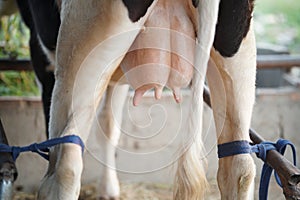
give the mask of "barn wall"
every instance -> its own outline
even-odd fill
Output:
[[[124,110],[124,115],[120,145],[117,151],[117,164],[121,181],[134,181],[171,183],[173,179],[173,173],[175,168],[172,164],[176,161],[178,150],[182,140],[187,137],[186,132],[186,121],[188,113],[188,107],[190,104],[189,92],[185,92],[183,96],[184,101],[181,105],[175,104],[171,94],[166,94],[161,101],[156,101],[149,97],[144,98],[142,103],[138,108],[133,107],[131,102],[132,98],[130,96]],[[300,139],[299,135],[300,125],[299,121],[300,117],[300,90],[293,89],[274,92],[272,90],[264,91],[260,90],[257,96],[253,119],[252,126],[267,139],[273,141],[281,137],[289,139],[295,143],[298,148],[298,156],[300,152]],[[44,121],[41,104],[39,98],[10,98],[0,97],[0,113],[7,135],[9,142],[13,145],[23,145],[45,140],[44,131]],[[25,191],[36,190],[38,184],[46,170],[47,163],[36,154],[26,153],[21,155],[17,161],[17,166],[19,171],[19,175],[16,186],[21,186]],[[83,183],[93,182],[100,179],[101,175],[99,169],[104,166],[99,155],[100,150],[97,135],[91,135],[87,143],[87,150],[84,157],[85,166],[83,176]],[[215,179],[217,165],[216,146],[216,139],[214,131],[214,125],[211,110],[205,106],[204,131],[203,135],[207,151],[207,155],[209,166],[207,174],[209,179]],[[261,162],[257,161],[257,171],[260,171]]]

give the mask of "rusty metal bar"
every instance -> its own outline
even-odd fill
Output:
[[[300,170],[278,152],[274,150],[270,150],[272,151],[268,151],[266,159],[268,165],[272,167],[278,174],[280,178],[283,188],[283,192],[287,200],[296,200],[300,199]],[[249,131],[250,137],[253,143],[258,144],[264,141],[265,141],[255,130],[251,129]],[[210,94],[210,93],[207,87],[204,88],[203,98],[207,105],[211,107]]]
[[[29,71],[33,70],[31,63],[31,61],[27,59],[17,60],[4,59],[0,59],[0,71],[2,70],[6,70],[23,71]]]
[[[300,66],[300,55],[258,55],[257,58],[257,67],[260,69],[264,69],[281,68],[289,68],[297,66]]]

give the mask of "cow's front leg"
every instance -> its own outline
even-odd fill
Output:
[[[250,141],[249,132],[251,118],[255,95],[256,52],[254,34],[251,28],[249,32],[242,42],[240,47],[237,53],[231,57],[223,57],[217,50],[212,50],[210,63],[208,69],[208,76],[207,76],[212,97],[212,104],[216,126],[218,137],[218,144],[242,140],[246,140]],[[219,159],[218,179],[218,183],[222,199],[227,200],[252,199],[254,194],[251,191],[254,185],[255,167],[252,157],[248,154],[243,154],[227,157]]]
[[[131,20],[125,5],[122,0],[111,1],[89,0],[91,1],[71,0],[66,0],[62,2],[61,15],[62,22],[58,38],[57,53],[56,79],[52,101],[50,125],[50,138],[74,134],[80,136],[84,143],[87,139],[98,104],[104,92],[112,74],[120,63],[123,57],[133,42],[143,23],[143,18],[135,22]],[[50,161],[48,171],[39,190],[38,199],[46,199],[53,200],[57,199],[66,200],[74,200],[78,198],[80,187],[80,181],[82,169],[82,155],[81,148],[74,144],[65,144],[53,149],[50,154]]]

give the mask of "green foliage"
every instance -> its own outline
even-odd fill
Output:
[[[255,17],[256,34],[258,42],[268,42],[285,46],[293,53],[300,53],[300,0],[260,0],[256,2],[255,13],[254,17]]]
[[[263,0],[259,1],[256,1],[256,4],[261,13],[267,14],[271,14],[282,15],[286,18],[286,23],[290,25],[296,26],[300,26],[300,1],[298,0],[276,0],[275,2],[272,0]]]
[[[28,45],[29,35],[29,31],[25,25],[22,23],[19,13],[14,15],[2,17],[0,21],[0,58],[8,58],[13,60],[19,58],[29,58],[29,49]],[[6,71],[4,72],[0,72],[0,96],[34,96],[39,95],[39,90],[36,83],[35,78],[34,72],[26,72]]]
[[[34,72],[26,72],[22,71],[22,72],[11,71],[7,71],[5,72],[0,72],[0,96],[35,96],[39,95],[39,90],[35,81],[35,77]]]
[[[29,58],[29,48],[28,44],[29,36],[29,31],[27,27],[23,24],[19,14],[14,14],[14,15],[2,17],[0,23],[1,27],[0,36],[0,57],[4,57],[12,59],[21,58],[19,57],[24,58],[24,57]]]

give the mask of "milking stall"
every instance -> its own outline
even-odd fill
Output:
[[[0,0],[0,200],[62,199],[101,200],[185,200],[248,199],[267,200],[300,199],[300,16],[300,3],[296,0],[283,1],[257,0],[95,0],[88,1],[74,0]]]

